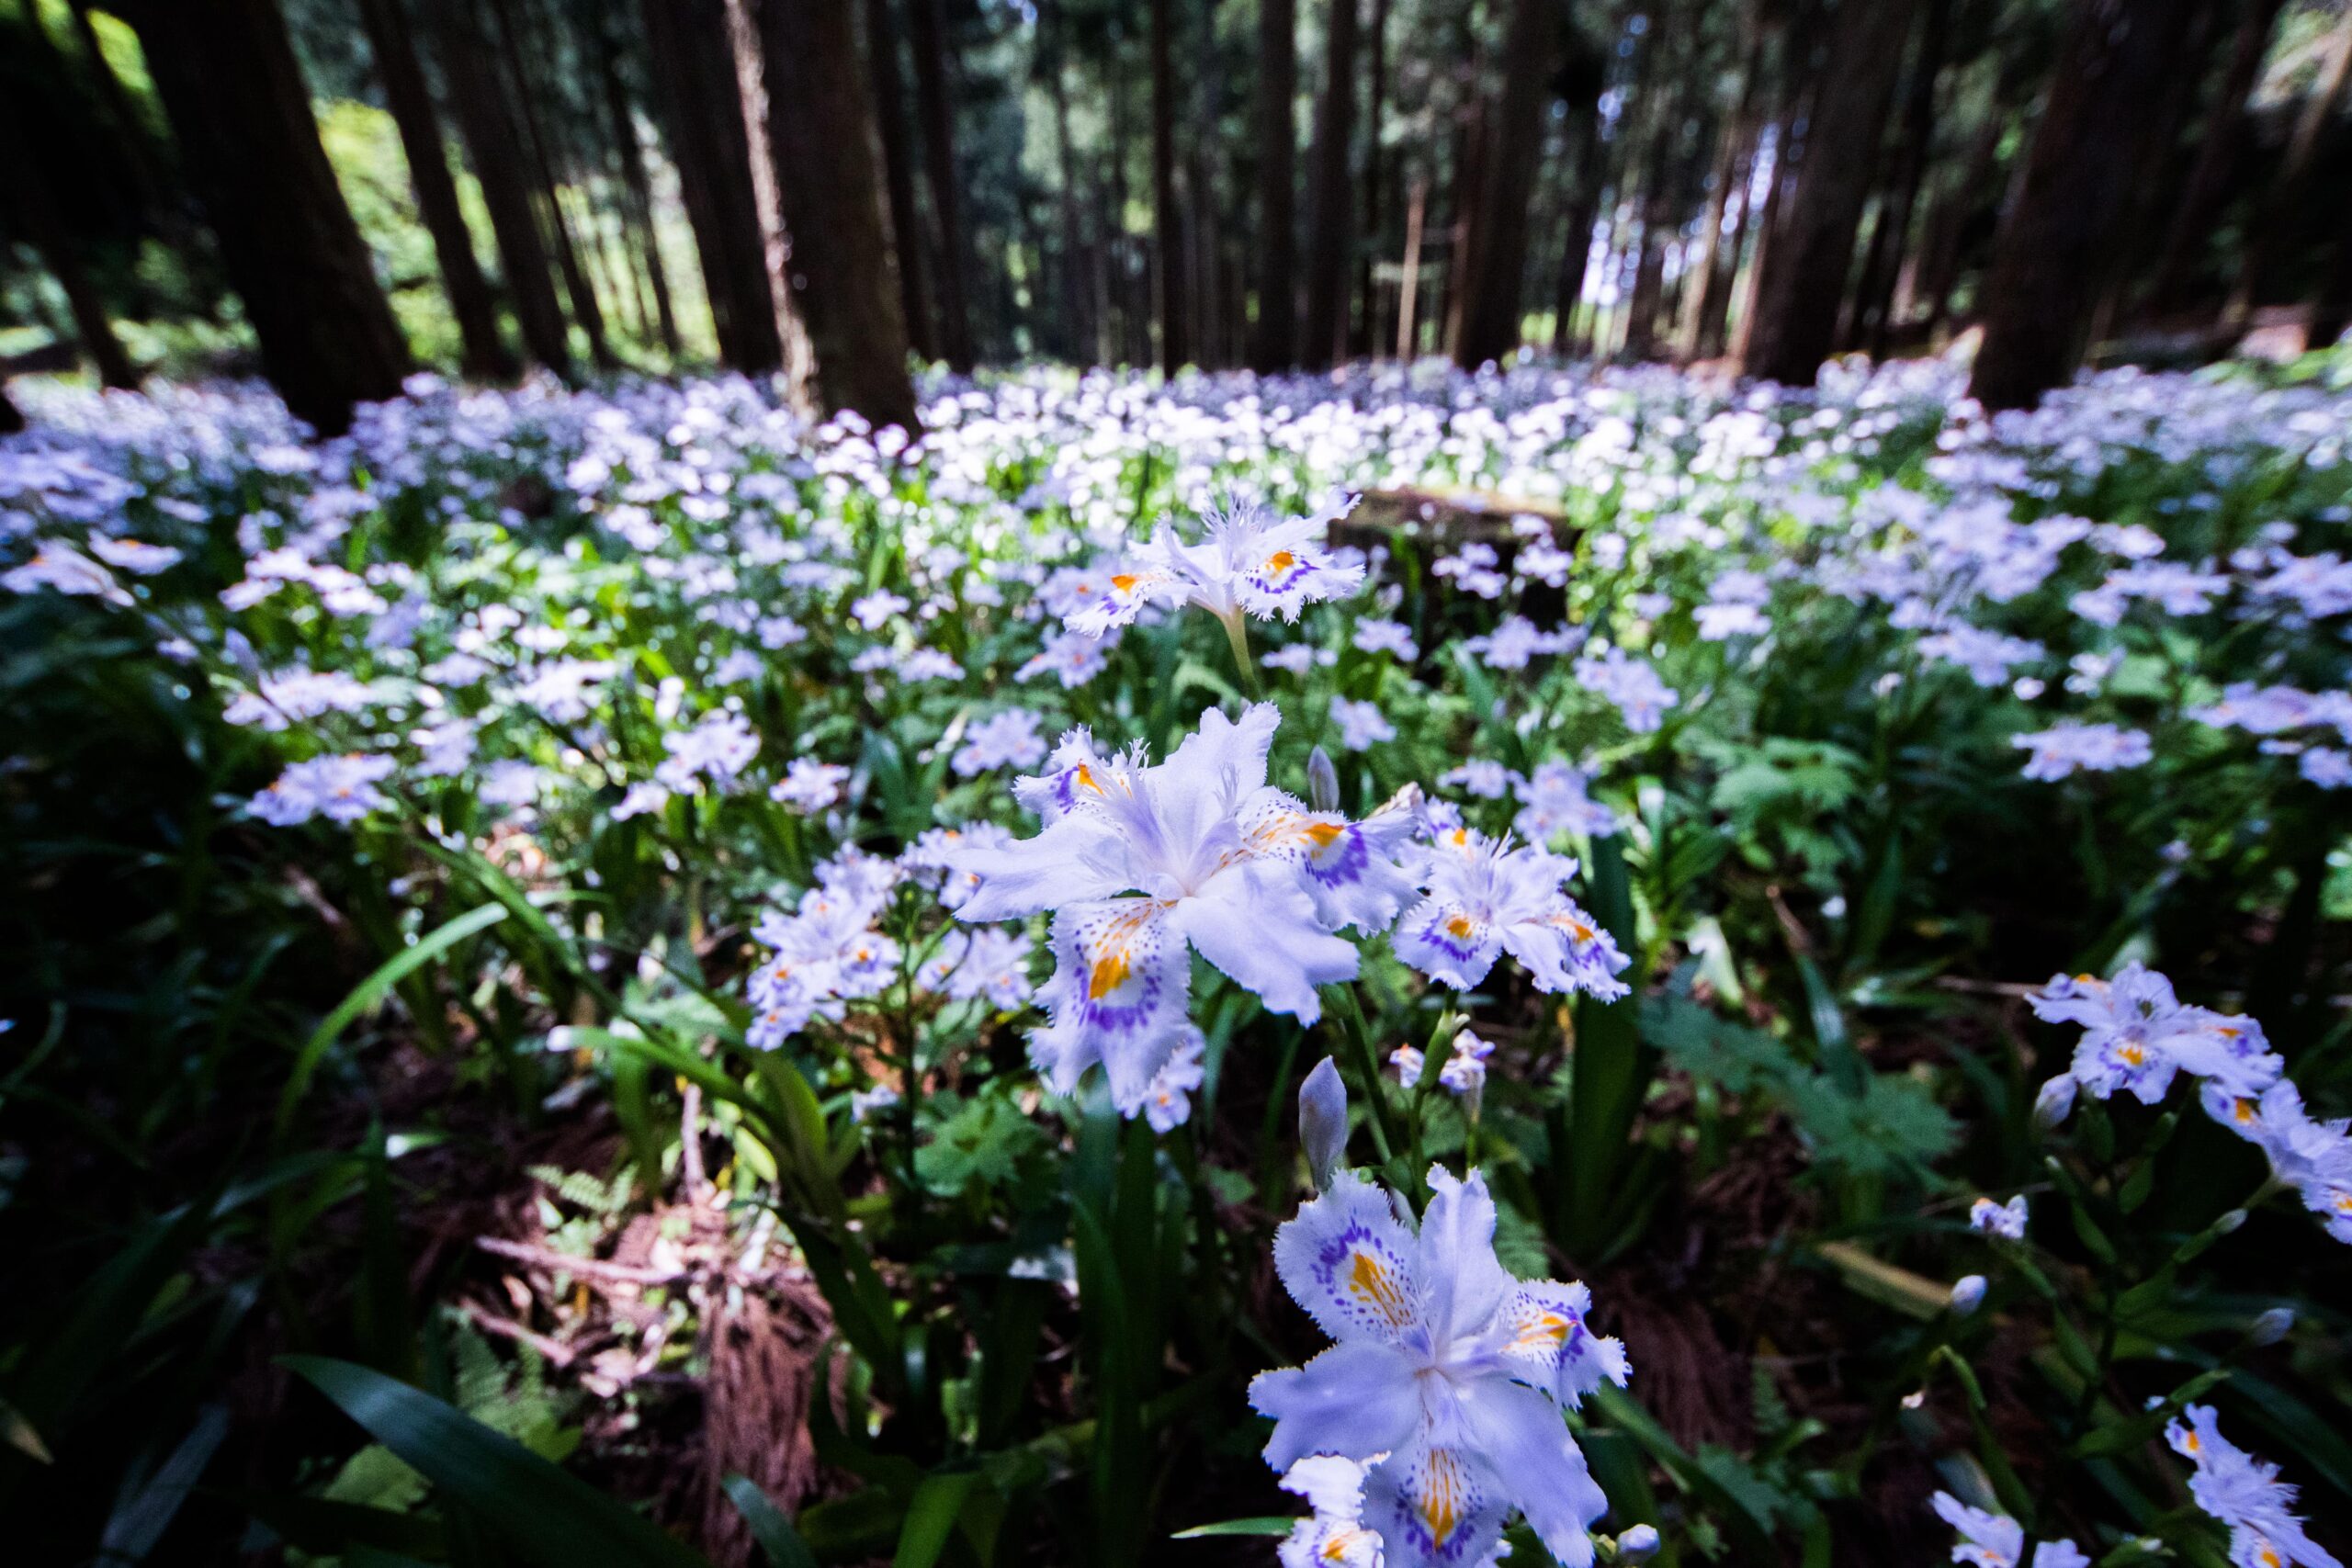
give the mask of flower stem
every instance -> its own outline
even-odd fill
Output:
[[[1336,998],[1340,1032],[1349,1042],[1362,1082],[1362,1090],[1371,1110],[1371,1124],[1380,1162],[1385,1168],[1401,1141],[1387,1102],[1367,1021],[1352,983],[1342,983],[1327,988],[1327,995]]]
[[[1245,621],[1240,612],[1237,610],[1233,614],[1216,616],[1224,629],[1231,649],[1242,691],[1251,702],[1262,700],[1263,693],[1250,649]]]

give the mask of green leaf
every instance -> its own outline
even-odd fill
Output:
[[[1285,1537],[1299,1520],[1277,1516],[1238,1518],[1201,1525],[1175,1532],[1170,1539],[1182,1540],[1229,1537]]]
[[[275,1120],[275,1134],[282,1137],[323,1055],[345,1029],[363,1013],[381,1001],[398,983],[460,942],[506,919],[509,911],[498,903],[481,906],[455,918],[426,937],[401,950],[372,972],[322,1021],[299,1052],[281,1094]]]
[[[816,1568],[816,1558],[782,1511],[756,1483],[741,1473],[730,1473],[723,1479],[724,1488],[766,1556],[771,1568]]]
[[[629,1508],[443,1401],[356,1364],[313,1356],[288,1356],[279,1362],[311,1383],[386,1447],[434,1482],[447,1502],[461,1506],[528,1561],[548,1568],[708,1568],[707,1561]]]
[[[928,1475],[918,1487],[909,1506],[891,1568],[932,1568],[945,1549],[969,1494],[980,1478],[977,1471]]]

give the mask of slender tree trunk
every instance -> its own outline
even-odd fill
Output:
[[[751,162],[724,0],[644,0],[641,7],[649,60],[672,162],[678,171],[681,195],[695,241],[721,363],[752,376],[775,371],[782,364],[782,344],[765,264]]]
[[[1329,17],[1326,55],[1326,79],[1317,109],[1313,155],[1312,215],[1306,278],[1306,307],[1298,362],[1308,368],[1326,369],[1345,355],[1350,255],[1353,232],[1350,151],[1352,140],[1359,0],[1328,0]]]
[[[431,15],[438,55],[455,118],[488,211],[506,287],[513,300],[526,351],[531,358],[567,380],[573,375],[568,334],[520,158],[519,142],[493,69],[492,48],[470,0],[435,0]]]
[[[2075,0],[2017,198],[2004,223],[1985,288],[1984,337],[1975,362],[1970,391],[1988,409],[2029,407],[2073,376],[2086,354],[2091,316],[2120,259],[2114,254],[2117,228],[2126,219],[2135,175],[2142,167],[2162,84],[2179,68],[2195,0]]]
[[[892,0],[865,0],[866,47],[874,107],[887,181],[888,205],[899,274],[902,310],[913,351],[925,361],[938,357],[941,350],[928,305],[922,261],[922,233],[916,199],[915,156],[905,111],[906,99],[900,70],[899,26],[893,15]],[[1057,10],[1047,13],[1049,20],[1059,16]]]
[[[1374,296],[1375,258],[1385,253],[1385,168],[1381,137],[1388,78],[1387,34],[1391,7],[1390,0],[1374,0],[1369,39],[1369,88],[1366,121],[1366,155],[1363,190],[1364,243],[1359,266],[1357,320],[1351,341],[1355,353],[1376,353],[1380,334]]]
[[[1973,215],[1986,203],[1996,174],[1997,151],[2008,112],[1998,101],[1989,106],[1958,179],[1938,202],[1922,245],[1923,257],[1915,298],[1927,305],[1923,326],[1931,342],[1947,321],[1959,275],[1962,240]]]
[[[572,311],[589,342],[592,358],[600,369],[614,369],[617,365],[605,329],[600,299],[582,269],[578,244],[560,195],[560,169],[536,106],[540,95],[533,61],[546,59],[552,49],[547,40],[536,39],[523,27],[514,0],[491,0],[518,119],[547,223],[547,231]]]
[[[895,424],[911,433],[920,430],[885,199],[878,137],[857,55],[853,0],[763,0],[761,24],[770,135],[787,244],[793,305],[807,327],[813,369],[802,399],[827,414],[851,409],[876,425]]]
[[[942,0],[910,0],[910,30],[919,111],[925,145],[926,179],[938,233],[938,249],[932,273],[938,351],[956,373],[968,373],[974,366],[974,348],[967,302],[967,283],[970,273],[955,147],[954,114],[948,82]]]
[[[1829,55],[1806,134],[1804,162],[1784,235],[1777,238],[1759,294],[1756,331],[1746,367],[1749,374],[1790,384],[1810,384],[1830,351],[1854,256],[1855,243],[1917,0],[1873,0],[1870,5],[1842,6],[1830,25]]]
[[[1260,0],[1259,67],[1255,102],[1259,162],[1259,275],[1257,280],[1257,317],[1250,353],[1251,367],[1263,374],[1278,371],[1297,363],[1295,180],[1295,102],[1296,93],[1295,13],[1294,0]]]
[[[1752,139],[1754,109],[1758,95],[1765,35],[1762,27],[1750,23],[1740,68],[1740,80],[1734,107],[1722,125],[1693,258],[1685,267],[1686,276],[1699,278],[1699,287],[1686,288],[1683,310],[1678,332],[1679,351],[1685,360],[1700,359],[1710,317],[1720,313],[1722,240],[1743,153]]]
[[[665,264],[660,253],[650,181],[628,94],[619,68],[619,45],[612,31],[616,19],[609,15],[594,17],[597,26],[598,64],[606,113],[628,199],[628,219],[651,293],[661,342],[673,362],[682,351]]]
[[[153,81],[171,122],[186,170],[215,233],[224,267],[259,341],[264,367],[291,411],[327,434],[347,430],[355,403],[394,398],[413,364],[311,119],[309,94],[275,0],[220,0],[198,7],[177,0],[118,0],[116,11],[138,31]]]
[[[360,0],[359,9],[389,108],[401,141],[421,218],[432,240],[444,288],[461,337],[461,367],[468,377],[480,380],[510,380],[517,367],[501,337],[495,299],[476,256],[447,161],[446,151],[402,0]]]
[[[773,151],[770,90],[763,64],[760,0],[724,0],[730,58],[744,130],[761,254],[781,350],[779,372],[788,396],[803,412],[816,412],[814,352],[795,289],[789,280],[790,241],[781,199],[778,162]]]
[[[1508,355],[1519,344],[1530,215],[1544,144],[1544,120],[1550,83],[1562,53],[1561,8],[1552,0],[1514,0],[1509,23],[1503,83],[1473,221],[1476,232],[1454,361],[1465,370]]]
[[[1949,40],[1951,0],[1928,0],[1917,55],[1905,99],[1898,155],[1873,231],[1854,304],[1852,341],[1875,358],[1883,358],[1889,346],[1897,277],[1909,249],[1909,235],[1934,138],[1938,85]]]
[[[2283,0],[2247,0],[2224,72],[2211,105],[2197,159],[2169,221],[2145,304],[2151,312],[2161,313],[2180,305],[2202,246],[2230,193],[2231,181],[2245,141],[2248,99],[2256,82]]]
[[[1159,363],[1164,375],[1171,376],[1193,358],[1187,315],[1189,276],[1179,219],[1174,146],[1175,88],[1172,57],[1170,0],[1149,0],[1154,235],[1153,274],[1160,333]]]
[[[1057,6],[1045,14],[1053,20],[1053,49],[1047,70],[1056,140],[1057,192],[1061,229],[1063,295],[1069,356],[1075,360],[1092,356],[1097,340],[1092,316],[1087,251],[1082,231],[1080,196],[1070,128],[1066,27]],[[914,257],[911,234],[899,241],[901,268],[910,267]]]
[[[1577,342],[1574,321],[1581,302],[1589,269],[1593,229],[1598,217],[1605,169],[1605,150],[1597,118],[1588,115],[1580,130],[1571,133],[1579,138],[1568,175],[1571,184],[1564,217],[1560,260],[1555,282],[1555,319],[1552,345],[1555,354],[1566,358]]]
[[[12,110],[0,107],[0,189],[6,190],[33,245],[65,296],[79,339],[107,388],[136,389],[141,378],[115,333],[101,297],[84,267],[79,251],[59,214],[47,175],[25,143]]]
[[[1419,288],[1419,266],[1429,183],[1426,175],[1416,176],[1409,186],[1406,213],[1406,228],[1399,295],[1396,356],[1408,366],[1417,355],[1417,314]]]
[[[2345,203],[2340,209],[2333,254],[2315,304],[2307,338],[2307,348],[2323,349],[2334,344],[2352,323],[2352,203]]]
[[[2310,200],[2310,185],[2320,139],[2352,78],[2352,15],[2340,21],[2322,59],[2317,81],[2304,101],[2278,174],[2258,209],[2253,232],[2224,318],[2233,322],[2244,321],[2259,299],[2259,292],[2271,268],[2280,235]]]

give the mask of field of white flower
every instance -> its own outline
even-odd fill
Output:
[[[472,392],[424,379],[322,444],[254,392],[22,393],[33,431],[0,441],[0,679],[8,705],[0,1231],[17,1281],[0,1314],[0,1495],[77,1540],[197,1514],[224,1545],[360,1561],[777,1562],[1378,1564],[1929,1562],[2136,1563],[2335,1566],[2352,1543],[2352,1027],[2340,1005],[2352,927],[2352,392],[2267,372],[2105,373],[2024,414],[1982,417],[1939,362],[1828,374],[1817,393],[1577,367],[1150,380],[1047,371],[926,386],[922,433],[799,423],[743,379]]]

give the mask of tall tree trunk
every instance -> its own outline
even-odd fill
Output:
[[[1250,353],[1251,367],[1263,374],[1281,370],[1296,363],[1298,342],[1296,310],[1295,184],[1296,63],[1295,37],[1296,22],[1294,0],[1259,0],[1259,67],[1255,101],[1259,164],[1259,275],[1256,281],[1258,310]]]
[[[2321,137],[2352,78],[2352,16],[2346,16],[2337,26],[2322,58],[2317,79],[2305,99],[2277,175],[2257,210],[2253,232],[2226,312],[2226,320],[2242,321],[2259,299],[2260,290],[2271,267],[2280,236],[2310,199],[2309,187]]]
[[[1353,230],[1350,151],[1352,138],[1359,0],[1328,0],[1329,16],[1326,54],[1326,79],[1317,108],[1313,151],[1311,223],[1306,277],[1306,304],[1298,363],[1309,368],[1328,368],[1345,354],[1347,289]]]
[[[2352,203],[2345,203],[2340,209],[2333,254],[2315,303],[2307,337],[2307,347],[2316,349],[2331,346],[2352,324]]]
[[[1976,358],[1970,392],[1990,410],[2029,407],[2073,376],[2086,354],[2092,314],[2120,259],[2114,254],[2117,228],[2127,216],[2135,175],[2142,168],[2162,85],[2183,62],[2179,58],[2192,18],[2195,0],[2075,0],[2017,197],[2002,227],[1985,288],[1984,337]]]
[[[1187,319],[1189,273],[1180,224],[1175,169],[1174,118],[1176,110],[1171,34],[1170,0],[1149,0],[1154,226],[1154,276],[1160,335],[1160,364],[1163,375],[1171,376],[1193,358]]]
[[[2161,313],[2180,305],[2202,246],[2230,193],[2230,184],[2246,139],[2248,102],[2268,49],[2271,35],[2286,0],[2247,0],[2221,83],[2216,90],[2196,161],[2169,220],[2145,303],[2152,312]]]
[[[6,190],[33,245],[65,295],[78,337],[107,388],[136,389],[141,378],[115,333],[101,297],[84,266],[78,248],[59,214],[47,175],[26,144],[12,110],[0,107],[0,189]]]
[[[1913,299],[1927,305],[1923,325],[1930,342],[1948,320],[1960,269],[1962,241],[1973,217],[1987,200],[1996,177],[1997,152],[2008,110],[1997,100],[1987,108],[1958,179],[1938,200],[1921,246],[1921,259]]]
[[[641,0],[649,63],[672,162],[678,171],[682,201],[694,234],[721,363],[753,376],[775,371],[782,364],[782,345],[763,255],[757,205],[724,0]]]
[[[1412,180],[1406,208],[1406,228],[1399,294],[1396,353],[1398,359],[1409,365],[1418,354],[1417,320],[1419,288],[1419,265],[1429,184],[1426,175]]]
[[[1677,333],[1679,351],[1686,361],[1702,357],[1710,319],[1720,314],[1720,298],[1727,289],[1727,280],[1719,283],[1724,233],[1744,152],[1752,141],[1766,34],[1762,26],[1751,18],[1746,22],[1747,37],[1742,54],[1739,84],[1732,110],[1722,124],[1693,256],[1686,265],[1685,274],[1699,279],[1697,288],[1686,288],[1683,310]]]
[[[1057,194],[1061,231],[1061,288],[1069,357],[1076,361],[1092,357],[1098,351],[1081,220],[1080,194],[1070,126],[1066,26],[1057,5],[1044,14],[1052,23],[1053,49],[1046,67],[1056,140]],[[899,259],[902,270],[913,265],[914,245],[911,234],[899,238]]]
[[[786,231],[792,304],[806,326],[813,365],[800,400],[827,414],[851,409],[876,424],[919,430],[885,199],[878,138],[860,67],[851,0],[763,0],[761,24],[769,127],[781,211]]]
[[[554,288],[547,253],[532,207],[529,182],[521,164],[520,143],[493,67],[492,47],[471,0],[434,0],[430,17],[452,108],[489,215],[506,287],[513,301],[526,350],[531,358],[568,380],[572,374],[568,331]]]
[[[682,351],[666,268],[659,250],[650,181],[629,96],[619,67],[619,44],[614,31],[618,17],[610,13],[599,15],[592,8],[588,14],[596,27],[598,65],[606,115],[628,198],[628,221],[650,289],[662,347],[674,362]]]
[[[389,108],[401,139],[421,218],[432,240],[446,294],[461,336],[461,366],[466,376],[480,380],[510,380],[517,367],[501,336],[496,302],[476,255],[447,161],[447,153],[402,0],[360,0],[359,9]]]
[[[1552,352],[1566,358],[1577,341],[1574,321],[1582,299],[1589,265],[1592,235],[1602,195],[1606,149],[1600,138],[1598,118],[1587,115],[1580,128],[1570,132],[1578,139],[1566,174],[1570,184],[1563,223],[1560,259],[1555,283],[1555,316]]]
[[[1513,0],[1507,37],[1502,89],[1494,119],[1473,220],[1475,234],[1454,361],[1467,370],[1509,355],[1519,344],[1530,212],[1544,145],[1544,119],[1550,82],[1562,52],[1561,9],[1554,0]]]
[[[118,0],[116,11],[136,29],[189,176],[215,234],[225,270],[254,330],[266,371],[292,412],[330,435],[347,430],[355,403],[395,398],[413,363],[319,139],[307,89],[275,0],[220,0],[199,6],[178,0]]]
[[[967,302],[969,257],[955,152],[954,112],[948,82],[942,0],[909,0],[919,115],[924,138],[926,182],[938,234],[938,249],[932,273],[938,352],[956,373],[968,373],[974,366],[974,348]]]
[[[592,357],[600,369],[612,369],[618,366],[606,333],[601,304],[582,266],[580,248],[560,196],[561,171],[536,106],[542,96],[533,62],[546,60],[552,52],[551,40],[536,39],[525,28],[514,0],[489,0],[503,46],[500,52],[514,95],[513,99],[558,267],[574,316],[588,340]]]
[[[1806,134],[1803,165],[1782,234],[1776,237],[1759,293],[1756,329],[1745,369],[1754,376],[1791,384],[1811,384],[1832,346],[1860,228],[1917,0],[1872,0],[1842,6],[1832,21],[1827,60]]]
[[[1949,42],[1951,0],[1928,0],[1916,58],[1905,102],[1898,152],[1864,262],[1852,312],[1852,342],[1877,359],[1885,356],[1890,340],[1896,280],[1908,250],[1911,227],[1934,138],[1938,85]]]
[[[790,243],[781,200],[777,162],[772,150],[770,96],[763,63],[759,0],[723,0],[731,63],[745,138],[761,255],[781,351],[779,370],[788,392],[805,409],[813,408],[813,351],[788,274]]]
[[[902,310],[913,352],[925,360],[939,357],[940,348],[928,304],[922,264],[922,234],[916,199],[915,156],[905,113],[905,94],[900,71],[899,27],[893,16],[892,0],[865,0],[865,40],[873,99],[887,183],[888,204],[899,280]],[[1059,15],[1057,9],[1047,14],[1050,26]]]
[[[1382,208],[1386,186],[1381,135],[1388,85],[1387,37],[1391,0],[1374,0],[1369,39],[1369,87],[1366,118],[1366,155],[1363,191],[1364,243],[1358,274],[1358,310],[1352,343],[1356,353],[1372,354],[1378,351],[1380,333],[1374,290],[1375,259],[1385,252],[1385,215]]]

